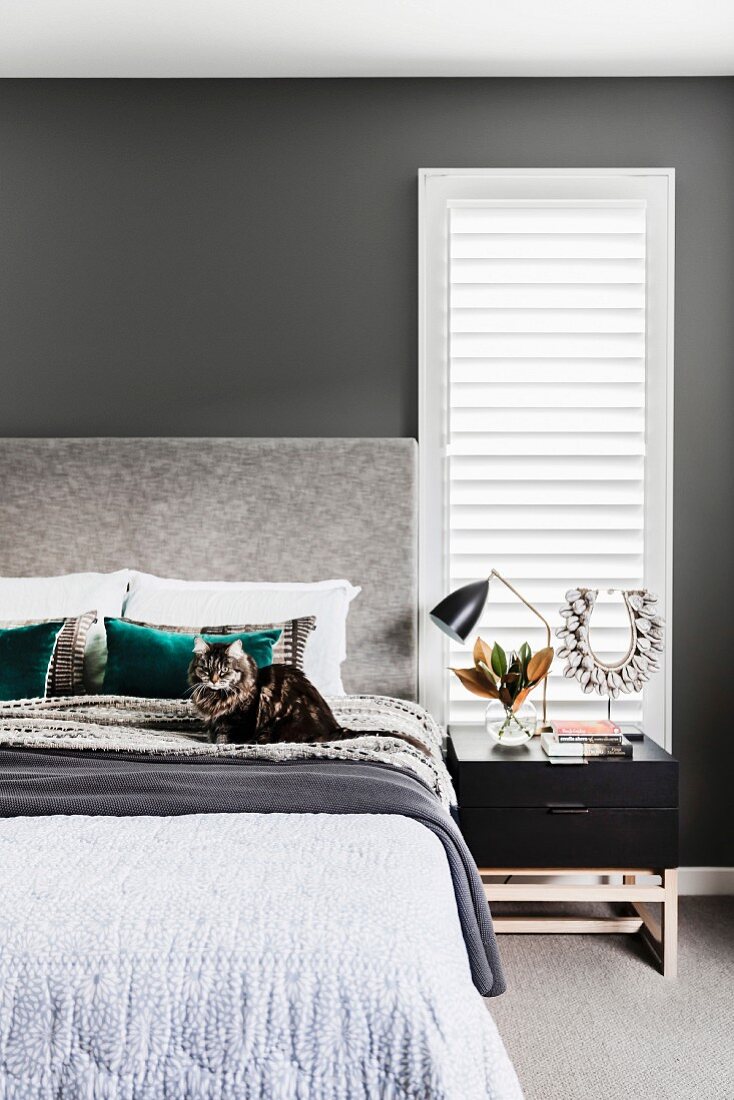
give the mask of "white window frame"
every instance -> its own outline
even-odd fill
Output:
[[[448,710],[447,639],[429,620],[428,612],[448,590],[447,397],[448,359],[447,291],[448,255],[448,204],[453,200],[643,199],[647,206],[646,398],[645,533],[644,583],[660,596],[666,623],[665,646],[661,671],[646,685],[644,696],[644,730],[668,750],[672,743],[672,623],[674,212],[675,169],[667,168],[592,169],[482,169],[420,169],[419,179],[419,700],[444,724]]]

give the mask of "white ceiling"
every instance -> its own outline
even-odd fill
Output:
[[[0,0],[0,77],[259,77],[717,75],[734,73],[734,0],[386,0]]]

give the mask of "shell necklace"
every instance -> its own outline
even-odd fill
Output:
[[[618,663],[608,664],[600,659],[592,650],[589,638],[590,621],[598,594],[598,589],[576,588],[565,593],[566,604],[559,611],[565,621],[563,626],[556,630],[557,637],[562,640],[562,646],[556,654],[567,661],[564,671],[565,677],[578,679],[584,692],[617,698],[620,693],[640,692],[644,684],[659,667],[658,655],[663,649],[663,620],[656,609],[657,597],[645,589],[621,590],[609,589],[609,593],[621,591],[630,621],[630,640],[627,654]]]

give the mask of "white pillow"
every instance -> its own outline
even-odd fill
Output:
[[[345,580],[331,580],[309,583],[265,582],[189,582],[132,572],[130,588],[124,607],[124,616],[135,620],[172,626],[272,622],[312,615],[316,616],[316,627],[306,643],[304,655],[304,672],[323,695],[344,695],[340,666],[346,655],[346,621],[350,602],[362,590]]]
[[[112,573],[79,573],[53,577],[0,577],[0,621],[51,618],[73,616],[93,610],[97,611],[97,622],[92,624],[87,635],[84,676],[88,690],[101,690],[107,657],[106,635],[103,620],[104,616],[120,617],[130,575],[128,569]]]

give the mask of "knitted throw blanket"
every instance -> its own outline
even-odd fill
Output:
[[[306,759],[354,760],[389,764],[411,772],[432,790],[447,809],[457,802],[441,753],[442,731],[430,715],[417,704],[387,697],[360,695],[327,699],[340,725],[363,733],[357,738],[320,744],[221,745],[208,743],[203,725],[189,701],[109,696],[80,696],[0,702],[0,746],[37,749],[67,749],[159,755],[203,755],[215,757],[235,756],[257,760],[278,761]],[[403,732],[425,744],[425,754],[399,737]]]

